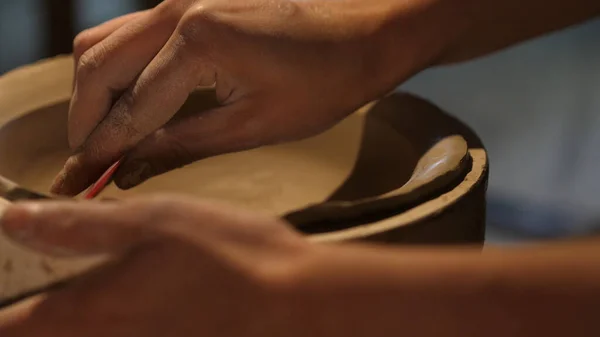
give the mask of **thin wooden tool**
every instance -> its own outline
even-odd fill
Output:
[[[30,190],[19,185],[6,177],[0,176],[0,197],[6,201],[11,202],[30,200],[55,199],[54,197],[41,193]],[[122,161],[121,159],[114,164],[102,175],[100,179],[85,192],[84,197],[86,199],[93,199],[111,182],[114,174],[120,165]]]
[[[93,199],[103,191],[112,181],[115,173],[123,161],[123,157],[115,163],[99,178],[97,182],[92,185],[84,194],[84,199]]]

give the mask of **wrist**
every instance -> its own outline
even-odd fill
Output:
[[[331,253],[336,250],[328,246],[308,243],[299,253],[289,257],[281,264],[273,265],[269,268],[265,278],[269,294],[270,311],[268,312],[269,320],[274,323],[270,326],[276,335],[293,337],[318,336],[345,336],[350,337],[343,325],[336,324],[344,313],[344,309],[339,305],[343,298],[337,293],[329,280],[320,278],[323,276],[323,268],[335,267],[330,264]]]
[[[300,295],[303,291],[302,277],[306,277],[307,270],[316,264],[314,260],[320,257],[319,247],[303,239],[289,241],[281,240],[280,244],[286,246],[283,250],[264,258],[262,263],[253,269],[259,295],[255,299],[255,309],[250,316],[252,321],[260,322],[260,328],[269,335],[279,336],[300,337],[311,336],[303,332],[311,330],[308,326],[304,326],[304,320],[298,316],[306,307]]]
[[[379,18],[381,24],[377,32],[378,52],[380,56],[379,63],[383,68],[382,72],[386,81],[392,85],[397,86],[419,72],[441,63],[445,53],[455,45],[469,28],[470,21],[465,13],[469,1],[431,0],[388,0],[389,3]]]

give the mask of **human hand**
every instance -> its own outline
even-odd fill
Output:
[[[69,120],[69,142],[75,152],[56,179],[51,191],[58,194],[74,195],[82,191],[113,163],[124,155],[125,159],[114,178],[120,188],[132,187],[151,177],[206,157],[307,137],[323,131],[362,105],[391,91],[398,83],[430,64],[442,48],[443,25],[429,25],[436,12],[433,0],[381,1],[346,0],[342,1],[240,0],[167,0],[154,9],[120,18],[83,33],[75,40],[76,76]],[[220,107],[175,121],[171,119],[195,87],[214,85]]]
[[[308,251],[308,244],[285,224],[273,219],[259,217],[226,207],[175,197],[161,197],[110,203],[96,203],[52,202],[11,206],[2,217],[2,227],[8,236],[23,244],[48,254],[63,255],[113,254],[114,262],[70,283],[67,287],[35,297],[0,312],[0,337],[48,336],[58,337],[155,336],[289,336],[277,329],[285,327],[280,296],[290,270]]]

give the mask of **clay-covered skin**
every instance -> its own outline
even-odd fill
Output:
[[[77,69],[69,122],[69,143],[77,152],[68,162],[54,185],[53,192],[71,195],[81,192],[122,155],[128,154],[115,179],[120,187],[129,188],[155,175],[209,156],[308,137],[324,131],[364,104],[387,93],[399,82],[430,63],[442,47],[436,43],[440,36],[453,33],[442,26],[418,25],[433,20],[440,12],[435,1],[412,0],[406,3],[390,0],[371,2],[354,0],[338,1],[239,0],[233,1],[175,1],[171,0],[150,11],[117,20],[83,33],[76,40]],[[170,120],[194,88],[214,85],[219,106],[175,121]],[[400,40],[404,48],[401,56],[392,52],[392,46]],[[420,41],[430,41],[425,47]],[[393,57],[394,71],[390,71]]]
[[[560,1],[556,0],[463,1],[459,0],[304,0],[300,1],[280,0],[167,0],[154,9],[115,20],[83,33],[76,40],[77,71],[69,125],[69,141],[76,154],[66,163],[64,171],[55,179],[54,192],[71,195],[81,192],[123,155],[128,156],[116,176],[118,186],[128,188],[156,175],[206,157],[310,136],[323,131],[362,105],[389,92],[409,77],[430,66],[465,60],[492,52],[508,45],[591,18],[600,13],[600,3],[595,0]],[[176,121],[170,120],[191,91],[198,86],[215,86],[220,107]]]

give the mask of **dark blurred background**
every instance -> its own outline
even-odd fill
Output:
[[[0,73],[20,65],[32,62],[41,58],[71,52],[73,39],[77,32],[96,25],[117,16],[142,9],[153,7],[161,0],[2,0],[0,4]]]
[[[496,243],[509,243],[595,233],[600,229],[600,105],[600,19],[522,44],[505,51],[462,65],[430,70],[416,77],[401,87],[432,100],[470,125],[479,133],[487,147],[491,158],[491,174],[488,197],[488,241]],[[155,6],[159,0],[3,0],[0,4],[0,73],[45,57],[70,52],[73,37],[80,31],[122,14]]]

